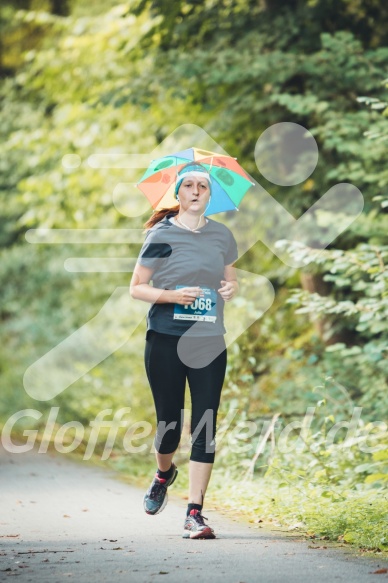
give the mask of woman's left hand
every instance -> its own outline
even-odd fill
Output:
[[[230,301],[234,296],[236,292],[237,285],[237,281],[231,281],[221,280],[221,283],[222,287],[218,289],[218,291],[225,302]]]

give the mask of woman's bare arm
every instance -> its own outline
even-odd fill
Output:
[[[221,280],[221,288],[217,290],[225,301],[229,301],[235,296],[239,289],[239,285],[237,280],[236,269],[232,264],[225,266],[224,271],[224,280]]]
[[[167,290],[153,287],[149,283],[152,278],[153,273],[153,269],[141,265],[137,262],[134,269],[130,284],[130,294],[132,298],[152,303],[176,303],[184,305],[190,305],[196,298],[204,294],[200,287],[186,287],[175,290]]]

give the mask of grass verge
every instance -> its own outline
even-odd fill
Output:
[[[332,489],[332,496],[326,497],[327,487],[307,486],[303,483],[279,487],[280,481],[259,477],[245,480],[228,479],[224,468],[216,463],[214,467],[205,500],[205,505],[220,510],[229,510],[248,522],[259,528],[259,524],[281,527],[287,532],[295,531],[309,541],[320,540],[334,542],[338,545],[350,547],[366,556],[377,555],[388,559],[388,492],[381,489],[357,492],[353,490],[343,491]],[[109,467],[118,471],[121,478],[142,488],[147,488],[155,470],[155,460],[149,456],[142,460],[133,460],[119,455],[107,461]],[[188,460],[175,460],[179,468],[179,476],[173,487],[173,492],[184,500],[188,500]]]

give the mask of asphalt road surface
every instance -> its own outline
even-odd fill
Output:
[[[287,533],[274,527],[252,525],[228,513],[220,513],[210,507],[203,511],[218,537],[212,540],[191,540],[182,538],[186,502],[173,495],[173,485],[169,493],[169,501],[164,511],[155,517],[144,514],[142,503],[144,491],[118,480],[112,472],[68,459],[65,455],[29,453],[11,454],[0,448],[0,582],[8,581],[15,577],[18,582],[54,583],[72,580],[81,583],[159,583],[204,583],[291,583],[312,582],[365,583],[388,580],[388,562],[378,557],[364,558],[348,547],[333,548],[324,541],[306,541],[295,532]]]

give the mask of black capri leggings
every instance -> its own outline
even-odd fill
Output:
[[[215,456],[215,439],[217,415],[227,362],[227,352],[224,336],[212,336],[197,338],[184,336],[185,353],[194,358],[195,367],[186,364],[179,358],[177,345],[181,337],[149,330],[146,337],[145,354],[145,366],[155,405],[157,417],[157,429],[154,443],[156,451],[163,454],[175,452],[179,444],[182,431],[186,379],[188,380],[191,396],[192,411],[191,416],[191,448],[190,460],[209,463],[213,463]],[[200,369],[201,359],[207,362]],[[212,360],[211,353],[217,354]]]

